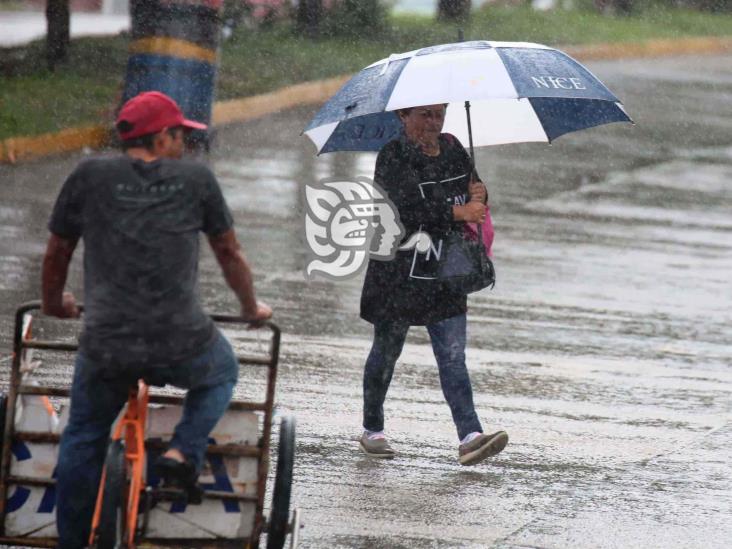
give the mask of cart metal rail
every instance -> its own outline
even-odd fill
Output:
[[[284,540],[285,533],[289,531],[291,548],[297,544],[299,531],[299,511],[294,511],[292,524],[289,518],[290,485],[292,480],[292,455],[294,448],[284,449],[290,453],[289,478],[280,479],[280,462],[283,458],[282,433],[275,492],[286,492],[287,506],[282,524],[283,515],[282,502],[273,501],[270,523],[265,520],[264,503],[270,457],[270,444],[281,335],[280,329],[273,322],[267,322],[261,327],[270,331],[269,351],[266,356],[237,356],[239,364],[267,368],[265,399],[259,402],[232,400],[228,410],[262,413],[262,430],[256,445],[225,444],[208,446],[207,455],[257,458],[257,496],[228,492],[206,491],[203,496],[208,499],[230,500],[255,503],[255,518],[251,534],[246,538],[220,540],[216,539],[197,540],[189,539],[141,539],[138,546],[179,546],[208,548],[221,547],[258,547],[262,533],[268,530]],[[56,537],[6,536],[7,501],[10,488],[14,486],[54,486],[54,478],[34,478],[12,475],[11,470],[13,442],[33,442],[58,444],[61,435],[47,432],[15,431],[16,402],[21,395],[41,395],[49,397],[70,397],[70,388],[40,386],[23,382],[21,364],[24,351],[32,349],[68,352],[76,352],[77,344],[24,337],[23,327],[27,317],[42,308],[40,301],[32,301],[18,307],[15,314],[12,366],[6,405],[0,408],[2,434],[2,452],[0,456],[0,543],[41,547],[56,547]],[[150,403],[182,406],[184,397],[167,395],[150,395]],[[214,313],[211,317],[217,324],[246,324],[240,317]],[[159,451],[162,442],[148,439],[145,444],[147,450]],[[290,446],[294,441],[294,423],[287,425],[291,438]]]

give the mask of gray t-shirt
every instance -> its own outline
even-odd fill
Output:
[[[212,321],[203,311],[199,301],[197,283],[200,231],[214,237],[232,228],[232,219],[215,177],[206,166],[182,160],[161,159],[148,163],[122,155],[114,158],[97,158],[82,162],[64,183],[48,225],[50,231],[61,237],[82,237],[84,241],[84,326],[79,348],[90,358],[104,365],[140,368],[164,366],[202,353],[214,342],[217,333]]]

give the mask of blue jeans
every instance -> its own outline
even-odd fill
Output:
[[[482,432],[482,428],[474,407],[471,383],[465,361],[466,331],[466,315],[462,314],[427,326],[438,368],[443,394],[449,406],[460,440],[472,432]],[[374,326],[374,339],[372,348],[366,362],[363,381],[364,401],[363,427],[371,431],[380,431],[384,429],[384,415],[383,406],[397,359],[400,355],[410,326],[404,322],[378,322]]]
[[[57,466],[57,524],[59,536],[59,549],[75,549],[87,546],[93,513],[111,427],[128,397],[129,384],[110,380],[100,376],[94,364],[81,353],[77,353],[71,393],[71,405],[69,421],[62,435]],[[189,361],[173,365],[165,371],[171,384],[188,390],[185,400],[182,417],[175,430],[170,446],[179,450],[200,470],[207,445],[208,436],[227,408],[238,376],[238,364],[230,344],[220,334],[217,340],[208,351]]]

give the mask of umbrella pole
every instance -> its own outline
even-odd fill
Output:
[[[467,119],[467,123],[469,142],[469,146],[471,162],[474,168],[474,149],[472,133],[472,129],[470,111],[470,102],[465,100],[465,107]]]
[[[468,130],[469,144],[471,167],[471,176],[477,179],[477,175],[475,169],[474,150],[470,112],[470,102],[465,100],[465,107],[467,119],[467,126]],[[482,223],[477,223],[477,233],[480,249],[484,250],[483,238]]]
[[[472,128],[470,112],[470,102],[466,100],[465,105],[468,132],[471,167],[471,176],[477,179],[477,175],[475,170],[474,149],[472,133]],[[479,245],[483,250],[483,237],[482,224],[477,224],[477,229]],[[459,28],[459,41],[464,42],[463,30]]]
[[[474,170],[474,149],[473,145],[472,132],[470,112],[470,102],[465,100],[465,106],[467,119],[467,123],[469,138],[469,145],[471,162]],[[464,33],[462,28],[458,28],[458,42],[464,42]]]

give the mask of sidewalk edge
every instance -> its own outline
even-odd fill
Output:
[[[212,118],[214,127],[252,120],[290,108],[322,103],[339,90],[351,75],[341,76],[284,87],[272,92],[238,99],[216,102],[213,108]],[[581,61],[658,57],[676,55],[713,54],[732,52],[732,37],[699,37],[695,38],[652,40],[644,42],[613,44],[603,44],[561,47],[562,51]],[[56,154],[72,152],[88,147],[94,149],[102,148],[110,143],[112,128],[101,125],[71,128],[58,132],[26,137],[12,137],[0,141],[0,163],[15,163]]]

